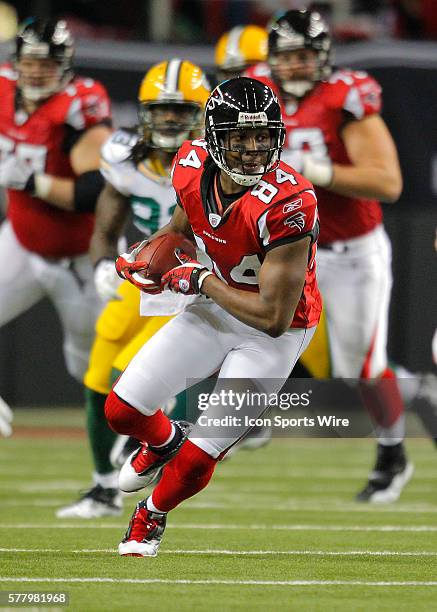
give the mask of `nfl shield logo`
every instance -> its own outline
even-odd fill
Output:
[[[209,221],[210,225],[214,228],[218,226],[221,220],[221,218],[219,215],[212,213],[210,213],[209,216]]]

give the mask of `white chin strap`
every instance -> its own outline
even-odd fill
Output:
[[[236,169],[231,171],[225,170],[226,173],[231,177],[233,181],[242,186],[254,186],[259,182],[263,175],[248,175],[239,173]]]
[[[311,90],[314,86],[314,82],[305,80],[298,80],[294,81],[282,81],[281,86],[284,91],[289,94],[293,95],[298,98],[302,97]]]
[[[189,138],[189,133],[190,132],[186,131],[173,136],[169,136],[158,132],[152,132],[151,140],[153,145],[159,148],[166,149],[178,149],[183,143],[183,142]]]

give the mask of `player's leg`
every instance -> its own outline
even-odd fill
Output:
[[[88,255],[82,255],[56,264],[56,281],[46,288],[60,318],[64,334],[63,347],[65,360],[68,372],[81,384],[88,365],[90,351],[94,338],[96,320],[103,307],[102,303],[95,290],[93,279],[93,270]]]
[[[138,331],[117,355],[113,362],[110,377],[112,386],[120,376],[136,353],[153,337],[158,330],[171,320],[172,316],[158,316],[140,317],[136,314],[137,317],[142,325]],[[110,460],[113,466],[120,468],[131,453],[140,446],[140,442],[134,438],[129,436],[119,435],[111,451]],[[139,302],[139,293],[137,289],[128,283],[127,283],[131,289],[135,292]],[[174,420],[178,418],[165,409],[166,414],[169,414]],[[139,303],[138,305],[136,313],[139,312]]]
[[[323,309],[320,320],[313,338],[307,349],[302,354],[299,361],[314,378],[323,379],[329,378],[331,374],[331,364],[329,350],[329,343],[325,309]]]
[[[45,296],[44,288],[40,282],[39,277],[43,275],[44,260],[34,255],[22,247],[15,236],[9,221],[4,221],[0,227],[0,260],[3,264],[0,268],[0,327],[6,324],[28,310]],[[50,268],[46,266],[46,272],[50,275]]]
[[[358,496],[361,501],[393,501],[399,496],[401,488],[411,476],[412,468],[406,459],[403,444],[404,431],[403,402],[394,376],[388,367],[386,351],[389,303],[391,286],[391,250],[388,238],[380,227],[357,246],[352,245],[344,254],[321,250],[318,262],[318,275],[327,315],[333,376],[349,379],[361,379],[360,388],[364,405],[376,424],[378,436],[378,469],[371,477],[372,484]]]
[[[121,513],[122,503],[118,485],[118,470],[115,470],[110,460],[111,453],[117,435],[109,426],[104,415],[104,405],[111,388],[111,374],[112,366],[118,354],[144,326],[145,320],[139,316],[139,291],[126,281],[119,288],[118,292],[120,299],[108,302],[97,321],[95,331],[95,337],[91,352],[87,371],[84,378],[87,431],[94,465],[93,478],[93,486],[74,503],[59,509],[57,513],[58,518],[93,518],[97,516],[117,515]]]
[[[0,268],[0,326],[3,326],[25,312],[44,297],[44,289],[39,281],[40,265],[43,265],[43,261],[22,247],[16,238],[9,222],[5,220],[0,226],[0,261],[5,263]],[[4,400],[0,397],[0,435],[9,436],[12,432],[11,424],[13,417],[11,409]]]
[[[137,504],[128,530],[119,547],[119,553],[123,555],[146,556],[156,556],[163,534],[167,512],[206,487],[211,478],[219,458],[244,434],[247,427],[243,426],[221,434],[216,430],[198,422],[177,455],[164,468],[162,477],[149,498]],[[214,392],[220,395],[222,390],[228,391],[235,388],[239,381],[231,379],[242,379],[259,392],[269,394],[278,393],[299,355],[308,345],[314,330],[293,330],[276,339],[270,338],[264,334],[254,332],[244,338],[228,353],[222,365]],[[222,418],[229,413],[229,406],[209,405],[204,414],[206,419]],[[263,413],[266,406],[249,406],[246,409],[247,414],[255,418]],[[236,320],[233,328],[237,331],[243,327]]]
[[[184,424],[173,422],[158,408],[168,399],[186,388],[189,378],[206,378],[219,368],[234,339],[231,328],[228,334],[222,333],[223,329],[230,326],[223,322],[213,305],[202,304],[192,306],[173,319],[153,336],[134,357],[108,397],[104,410],[112,428],[119,433],[135,437],[145,444],[126,461],[120,473],[120,488],[125,491],[139,490],[153,480],[167,461],[177,452],[186,436]]]

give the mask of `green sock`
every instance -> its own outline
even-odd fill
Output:
[[[100,474],[106,474],[115,470],[111,463],[109,458],[112,447],[117,436],[115,432],[111,430],[106,420],[104,412],[104,404],[108,395],[99,393],[85,387],[85,396],[88,434],[94,462],[95,470]]]

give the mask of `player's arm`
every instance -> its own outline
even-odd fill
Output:
[[[259,273],[259,293],[251,292],[232,288],[214,275],[207,276],[202,285],[201,292],[212,299],[225,310],[242,322],[273,337],[279,337],[289,328],[302,293],[308,262],[308,256],[311,238],[307,236],[297,241],[276,247],[268,251]]]
[[[59,177],[47,174],[35,175],[34,180],[34,193],[38,197],[58,208],[69,211],[86,212],[94,211],[96,201],[103,184],[103,180],[99,172],[101,147],[111,134],[111,129],[102,123],[86,130],[75,143],[70,152],[70,162],[73,170],[76,175],[75,179]]]
[[[127,197],[120,193],[107,181],[98,198],[96,208],[95,224],[93,233],[90,244],[90,256],[94,265],[103,258],[114,260],[117,255],[117,248],[118,240],[122,235],[129,213],[129,201]]]
[[[346,196],[359,197],[374,199],[392,203],[398,199],[402,190],[402,177],[396,148],[388,129],[382,118],[375,113],[362,119],[348,122],[344,127],[341,134],[351,165],[333,164],[333,173],[331,182],[327,189]]]

